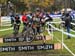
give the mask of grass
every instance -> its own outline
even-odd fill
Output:
[[[13,29],[5,31],[1,31],[0,33],[0,37],[3,37],[9,35],[13,33]],[[22,28],[22,24],[19,31],[20,32],[21,32],[23,27]],[[5,27],[2,27],[3,29],[10,28],[10,26],[8,27],[3,28]]]
[[[74,53],[75,53],[75,43],[74,45],[75,41],[75,38],[71,37],[71,39],[66,39],[67,37],[65,34],[63,40],[64,38],[64,42],[70,50]],[[62,41],[62,36],[61,35],[62,33],[57,31],[53,33],[55,34],[53,35],[58,36],[56,37]],[[56,33],[57,33],[57,34],[56,35]],[[59,35],[60,35],[60,36],[59,37]]]
[[[66,49],[63,49],[63,50],[46,50],[46,51],[33,51],[31,52],[29,51],[29,52],[7,52],[6,54],[5,52],[2,53],[0,54],[2,56],[5,55],[5,56],[16,56],[16,55],[19,55],[19,53],[20,53],[21,55],[26,55],[27,56],[27,53],[28,55],[34,54],[34,55],[38,53],[48,53],[48,54],[44,54],[44,55],[48,55],[50,53],[50,54],[56,54],[57,55],[59,54],[59,55],[65,55],[66,53],[67,55],[69,54],[70,55],[68,52],[68,51],[66,51]],[[15,45],[18,44],[18,43],[11,43],[9,44],[9,43],[0,44],[0,46],[8,46],[8,45]],[[49,40],[49,41],[46,41],[46,43],[51,43],[52,44],[52,43],[58,43],[58,41],[55,39],[55,37],[54,37],[54,40]],[[58,35],[57,34],[62,34],[56,31],[56,32],[53,33],[60,39],[62,38]],[[33,41],[32,43],[39,44],[40,43],[41,44],[42,41]],[[48,33],[46,31],[44,32],[45,35],[48,35]],[[12,33],[12,30],[11,31],[8,31],[8,35],[9,35],[9,32],[11,32],[10,34]],[[4,32],[5,34],[7,33]],[[41,54],[42,56],[43,54]],[[56,33],[58,33],[56,34]],[[16,54],[14,55],[14,54]],[[21,30],[20,30],[21,31]],[[19,43],[20,44],[20,43]],[[32,55],[33,56],[33,55]],[[54,55],[53,56],[54,56]]]
[[[11,26],[3,26],[1,27],[0,25],[0,30],[3,29],[11,28]]]
[[[6,52],[8,53],[2,52],[1,51],[0,56],[21,56],[19,55],[24,56],[29,56],[27,55],[32,56],[41,56],[39,55],[44,56],[51,56],[51,54],[56,54],[55,55],[56,56],[66,56],[65,54],[67,54],[67,56],[71,56],[72,56],[65,48],[62,50],[50,50],[40,51],[36,51],[22,52]],[[69,47],[74,54],[75,52],[75,38],[67,39],[66,41],[67,36],[65,34],[64,36],[64,42],[68,47],[68,49]],[[53,40],[49,40],[45,42],[49,44],[52,43],[50,44],[54,43],[58,43],[59,42],[55,39],[57,38],[61,40],[62,40],[62,33],[57,31],[54,31],[53,35],[54,33],[54,37]],[[7,30],[9,31],[0,32],[0,36],[2,37],[7,36],[11,34],[12,34],[13,30]],[[13,45],[19,44],[17,43],[3,43],[5,44],[0,44],[0,46],[4,46]],[[43,42],[41,41],[34,41],[31,43],[25,43],[25,41],[24,44],[41,44]],[[48,35],[47,30],[46,32],[45,30],[44,35]],[[22,30],[22,26],[20,29],[20,33]],[[1,29],[7,28],[9,27],[4,27]],[[70,32],[73,34],[75,34],[75,32]],[[18,45],[23,44],[23,42],[19,43],[20,44]],[[58,21],[58,20],[57,19],[57,21]],[[57,24],[57,26],[58,26],[58,25]],[[53,56],[54,56],[54,55],[53,55]]]

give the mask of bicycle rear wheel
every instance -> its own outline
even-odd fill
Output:
[[[14,25],[14,33],[13,31],[14,35],[15,37],[17,35],[19,30],[18,29],[19,26],[18,25]]]
[[[34,33],[32,28],[28,28],[23,34],[23,38],[24,36],[26,40],[26,42],[32,42],[34,39]]]

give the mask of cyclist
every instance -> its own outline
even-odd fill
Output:
[[[35,32],[36,31],[39,35],[42,31],[41,27],[43,27],[45,22],[43,16],[44,16],[44,12],[41,11],[41,9],[37,8],[35,13],[33,17],[32,16],[33,20],[33,24],[35,25],[36,30],[33,31]]]
[[[39,34],[40,34],[40,28],[41,20],[40,16],[39,16],[41,12],[39,8],[37,8],[33,18],[33,22],[35,22],[33,24],[35,25],[36,29],[35,31]]]
[[[10,15],[11,19],[11,28],[13,26],[14,20],[14,15]]]
[[[28,19],[26,15],[26,11],[24,11],[22,17],[23,27],[24,25],[22,32],[22,37],[23,35],[24,30],[25,31],[28,24]]]
[[[18,32],[20,27],[21,21],[19,15],[16,15],[14,21],[14,30],[16,30],[18,30]],[[18,28],[16,29],[16,26],[18,26]],[[14,33],[15,33],[15,32],[14,31]]]
[[[32,21],[33,13],[30,11],[28,11],[27,16],[26,14],[28,21],[28,22],[32,24],[33,20]]]

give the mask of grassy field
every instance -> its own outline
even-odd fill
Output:
[[[6,52],[2,52],[1,51],[0,56],[72,56],[64,47],[62,51],[62,49],[60,50],[52,50],[38,51],[34,51],[20,52],[8,52],[4,53]],[[75,53],[75,38],[67,39],[66,40],[67,36],[65,34],[64,36],[64,42],[70,50],[74,53]],[[17,43],[19,42],[15,43],[2,43],[4,44],[0,43],[0,46],[8,46],[13,45],[11,46],[17,45],[25,45],[28,44],[26,45],[31,44],[42,44],[44,42],[42,41],[33,41],[32,43],[20,42],[19,43],[19,44]],[[50,44],[55,43],[59,43],[56,38],[57,38],[61,40],[62,40],[62,33],[57,31],[54,31],[53,35],[54,34],[53,40],[46,41],[46,43]],[[12,34],[13,30],[10,30],[6,31],[0,32],[0,37],[2,38],[3,36],[3,38],[7,36]],[[47,35],[48,35],[47,31],[45,31],[44,34]],[[0,28],[3,29],[8,28],[10,27],[2,27],[4,28]],[[22,31],[22,27],[21,26],[20,33]],[[73,34],[75,34],[75,32],[70,32]]]

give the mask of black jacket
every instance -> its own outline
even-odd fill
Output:
[[[71,24],[71,17],[70,16],[66,16],[65,19],[65,26],[70,26]]]

